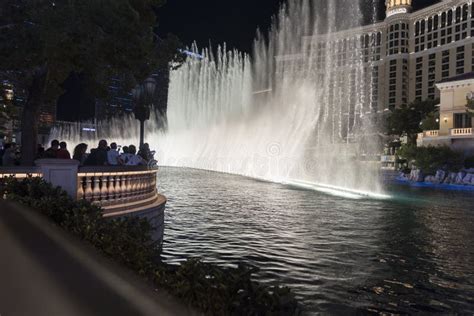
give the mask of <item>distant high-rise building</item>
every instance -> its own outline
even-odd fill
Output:
[[[128,114],[132,113],[133,109],[133,100],[132,95],[130,90],[125,88],[125,83],[123,79],[116,77],[110,80],[110,83],[107,88],[108,92],[108,96],[105,98],[96,99],[95,110],[95,118],[100,120],[101,119],[109,118],[113,116],[119,115]]]
[[[110,83],[107,88],[109,97],[101,99],[96,99],[95,118],[99,120],[119,115],[132,114],[135,106],[132,93],[129,89],[126,88],[124,80],[120,78],[112,78]],[[155,101],[153,102],[154,112],[158,111],[159,114],[164,115],[166,114],[169,80],[169,68],[157,69],[150,77],[156,80],[157,86],[155,92]]]
[[[20,142],[21,130],[21,117],[24,106],[27,100],[27,91],[22,86],[22,73],[0,73],[0,78],[2,78],[2,82],[0,82],[0,106],[7,110],[8,116],[8,120],[5,126],[4,131],[2,136],[5,141],[9,141]],[[45,143],[48,137],[51,128],[54,124],[56,120],[56,106],[47,104],[45,104],[39,109],[38,123],[38,142]]]

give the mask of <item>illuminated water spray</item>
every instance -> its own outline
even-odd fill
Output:
[[[359,1],[339,0],[290,0],[281,9],[267,35],[257,34],[252,57],[237,51],[227,51],[225,47],[219,47],[214,55],[208,50],[199,51],[195,46],[191,50],[202,57],[190,56],[181,68],[171,72],[168,102],[168,130],[163,132],[152,127],[147,137],[152,147],[158,149],[158,158],[161,165],[197,168],[243,175],[267,180],[342,191],[379,192],[377,172],[367,162],[361,162],[364,153],[376,151],[375,130],[372,123],[374,108],[371,98],[372,79],[367,53],[373,39],[355,34],[342,36],[335,31],[357,27],[363,22]],[[136,138],[135,134],[122,135],[113,126],[112,139],[127,143]]]

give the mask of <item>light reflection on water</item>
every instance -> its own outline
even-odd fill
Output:
[[[444,192],[423,188],[390,187],[389,192],[395,197],[391,200],[347,199],[314,191],[224,174],[188,169],[162,168],[159,174],[159,190],[168,197],[164,251],[165,259],[176,263],[184,257],[201,257],[208,261],[229,265],[244,261],[260,267],[258,279],[269,284],[279,283],[290,286],[302,301],[307,312],[324,312],[339,313],[371,310],[381,312],[474,312],[474,194],[463,192]]]

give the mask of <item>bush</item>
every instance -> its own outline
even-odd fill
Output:
[[[465,168],[469,169],[474,168],[474,156],[470,156],[472,157],[467,157],[464,162],[464,164]]]
[[[430,174],[434,175],[438,169],[445,169],[453,171],[457,171],[463,167],[463,162],[462,155],[445,146],[433,147],[435,146],[421,147],[417,147],[414,145],[403,145],[398,152],[399,156],[408,160],[408,162],[413,162],[415,166],[426,174]]]
[[[104,219],[100,208],[86,201],[75,202],[61,188],[54,188],[40,178],[29,178],[21,180],[9,179],[0,186],[0,193],[7,199],[18,202],[42,213],[61,227],[94,246],[104,254],[129,268],[203,312],[214,315],[291,315],[299,313],[298,303],[287,287],[268,287],[251,279],[257,269],[241,263],[237,269],[219,267],[196,259],[191,259],[178,266],[168,265],[159,259],[160,253],[159,249],[151,237],[151,227],[146,220],[135,218]]]
[[[150,268],[151,261],[156,257],[158,246],[151,238],[151,227],[146,220],[137,218],[127,218],[103,219],[101,208],[86,201],[73,201],[63,189],[53,187],[40,178],[29,178],[19,181],[12,178],[6,181],[3,192],[6,198],[30,207],[48,217],[59,226],[91,244],[104,254],[125,265],[129,268],[142,273]]]

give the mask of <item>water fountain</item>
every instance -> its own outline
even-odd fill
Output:
[[[358,160],[361,152],[371,150],[360,143],[363,137],[374,133],[370,118],[372,111],[370,100],[371,74],[364,63],[361,42],[357,37],[345,47],[341,47],[342,41],[332,40],[329,35],[323,49],[318,48],[310,35],[330,33],[359,25],[362,21],[345,19],[336,25],[337,17],[342,10],[352,12],[351,17],[361,17],[359,3],[355,1],[304,1],[291,1],[282,7],[267,37],[261,34],[257,36],[252,59],[235,51],[226,52],[225,47],[218,48],[216,58],[208,49],[202,52],[203,60],[190,58],[183,67],[172,73],[169,100],[169,129],[167,133],[158,137],[161,161],[164,165],[191,167],[238,174],[272,181],[296,183],[310,186],[318,184],[329,189],[340,188],[372,192],[379,191],[376,173]],[[348,63],[341,65],[342,54],[347,54]]]
[[[229,52],[225,46],[218,47],[215,53],[208,49],[201,51],[195,46],[191,49],[194,53],[182,67],[171,73],[168,103],[168,130],[164,132],[152,127],[147,134],[152,147],[157,149],[160,165],[196,168],[243,175],[271,181],[287,183],[334,192],[371,193],[380,192],[377,171],[366,162],[361,162],[363,154],[377,151],[376,127],[373,123],[375,109],[371,102],[371,77],[370,64],[364,58],[364,49],[371,49],[358,35],[344,42],[332,34],[337,31],[358,26],[362,23],[361,5],[359,1],[339,0],[290,0],[281,9],[266,37],[259,32],[255,41],[252,57],[234,50]],[[125,131],[136,130],[132,122],[126,122],[120,133],[114,128],[109,138],[126,143],[132,142],[130,133],[119,135]],[[351,12],[351,19],[343,18],[344,12]],[[123,126],[123,122],[112,122],[113,126]]]

